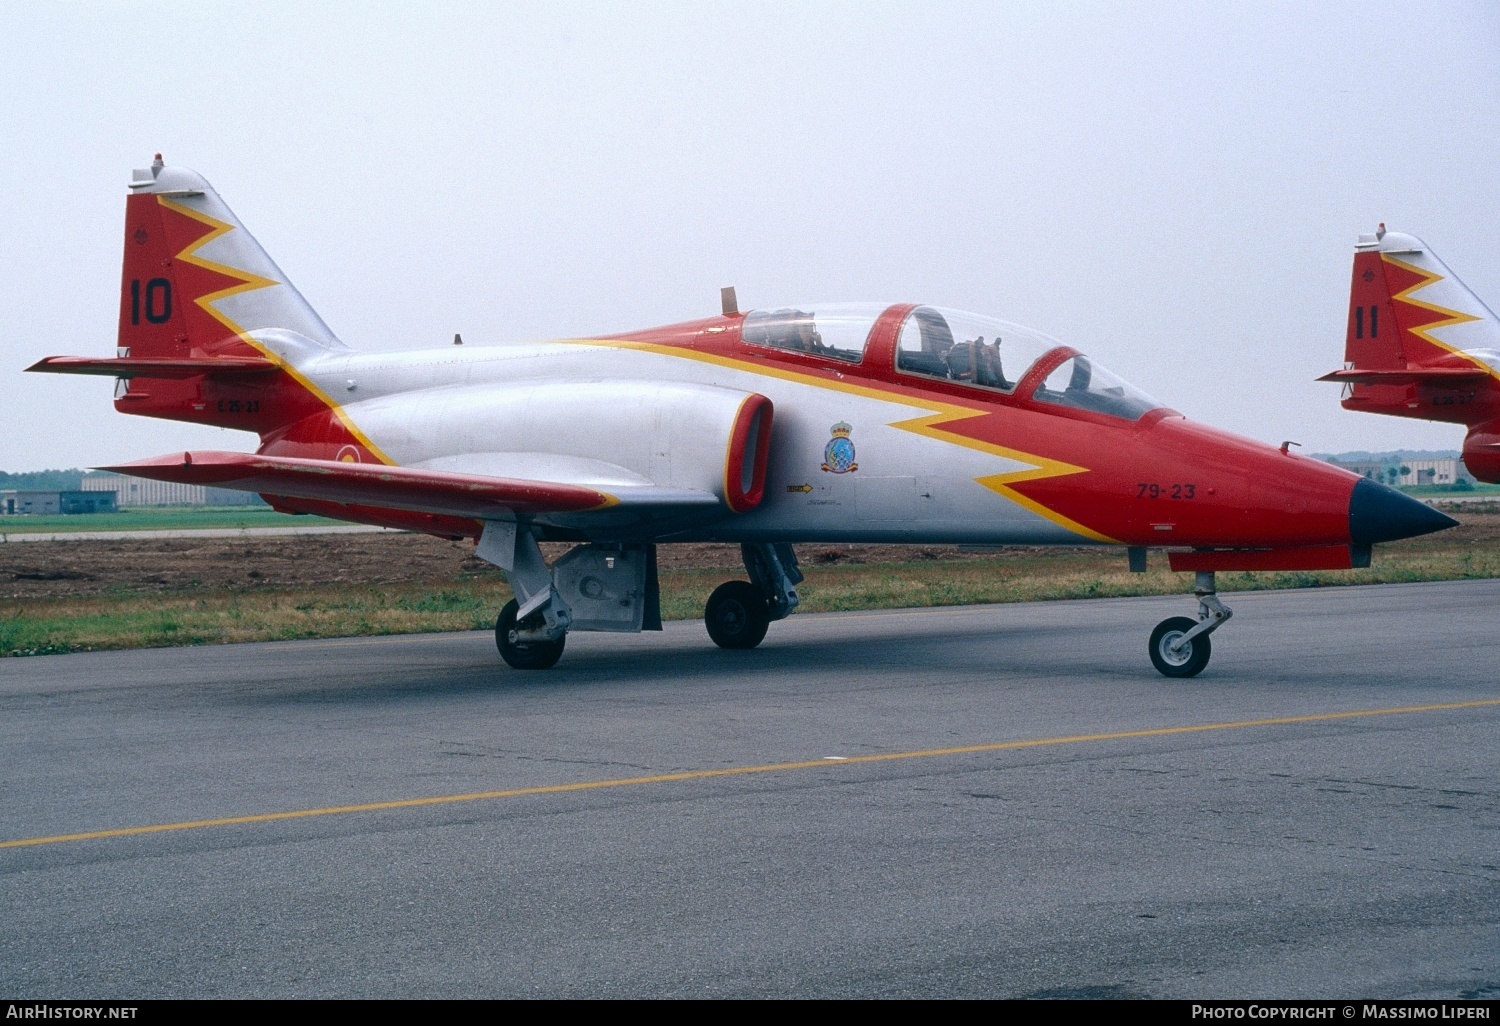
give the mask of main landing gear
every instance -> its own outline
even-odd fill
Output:
[[[552,668],[562,656],[566,640],[566,631],[549,640],[543,640],[546,624],[542,613],[532,612],[523,622],[516,619],[520,604],[513,598],[502,609],[496,621],[495,632],[497,648],[504,662],[515,669],[536,670]],[[531,637],[539,640],[523,640]]]
[[[578,544],[548,568],[529,522],[487,521],[475,554],[502,568],[515,596],[501,611],[495,625],[496,646],[505,663],[517,670],[543,670],[554,666],[562,656],[569,630],[628,632],[662,629],[654,545],[636,543]]]
[[[1210,635],[1232,616],[1232,611],[1217,598],[1214,571],[1200,571],[1196,573],[1194,593],[1199,602],[1199,613],[1197,621],[1187,617],[1170,617],[1157,625],[1150,636],[1149,653],[1153,664],[1159,672],[1168,677],[1187,678],[1195,676],[1205,668],[1211,657]]]
[[[803,580],[790,544],[743,544],[742,555],[750,581],[731,581],[720,585],[711,595],[705,608],[705,624],[710,637],[718,647],[728,649],[752,649],[764,639],[770,622],[784,618],[800,603],[795,586]]]

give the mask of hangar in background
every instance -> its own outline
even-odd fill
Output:
[[[36,515],[77,514],[116,511],[116,496],[112,490],[59,490],[13,489],[0,491],[0,515]]]

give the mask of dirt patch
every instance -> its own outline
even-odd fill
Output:
[[[74,540],[0,545],[0,599],[80,597],[117,593],[163,593],[335,587],[344,584],[372,585],[473,579],[501,572],[474,556],[474,545],[421,535],[373,534],[191,539]],[[993,556],[995,551],[961,552],[954,546],[826,545],[798,546],[799,560],[812,565],[899,562]],[[738,544],[675,544],[659,546],[657,559],[662,570],[720,568],[743,573]],[[568,544],[543,545],[549,561],[568,550]]]
[[[201,539],[146,538],[114,541],[73,540],[0,545],[0,597],[14,599],[88,596],[119,592],[150,593],[334,586],[345,583],[378,584],[451,577],[467,572],[482,572],[470,546],[423,536],[373,534]]]

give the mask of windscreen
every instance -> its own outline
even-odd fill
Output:
[[[926,306],[912,310],[902,327],[897,348],[897,368],[903,372],[1009,392],[1048,354],[1065,346],[1060,340],[1023,326],[971,313]],[[1049,375],[1032,397],[1038,400],[1134,420],[1160,404],[1082,355],[1068,359]]]
[[[1136,421],[1147,412],[1163,405],[1086,357],[1080,354],[1063,361],[1040,383],[1032,396],[1036,400]]]

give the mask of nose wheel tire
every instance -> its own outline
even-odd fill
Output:
[[[504,662],[514,669],[523,670],[537,670],[550,668],[557,663],[564,649],[566,638],[565,634],[552,641],[536,641],[514,642],[510,640],[510,633],[518,628],[516,616],[519,606],[517,600],[511,600],[502,609],[497,619],[495,631],[497,648]],[[541,614],[534,614],[527,621],[536,620],[519,626],[523,628],[534,628],[541,625]]]
[[[766,599],[753,584],[743,581],[730,581],[717,587],[708,600],[705,613],[706,630],[716,645],[726,649],[753,649],[765,638],[770,620]]]
[[[1152,663],[1160,673],[1168,677],[1187,678],[1195,676],[1205,668],[1211,657],[1211,643],[1207,634],[1201,634],[1185,644],[1178,646],[1184,635],[1197,625],[1197,621],[1187,617],[1171,617],[1159,623],[1150,635],[1149,652]]]

